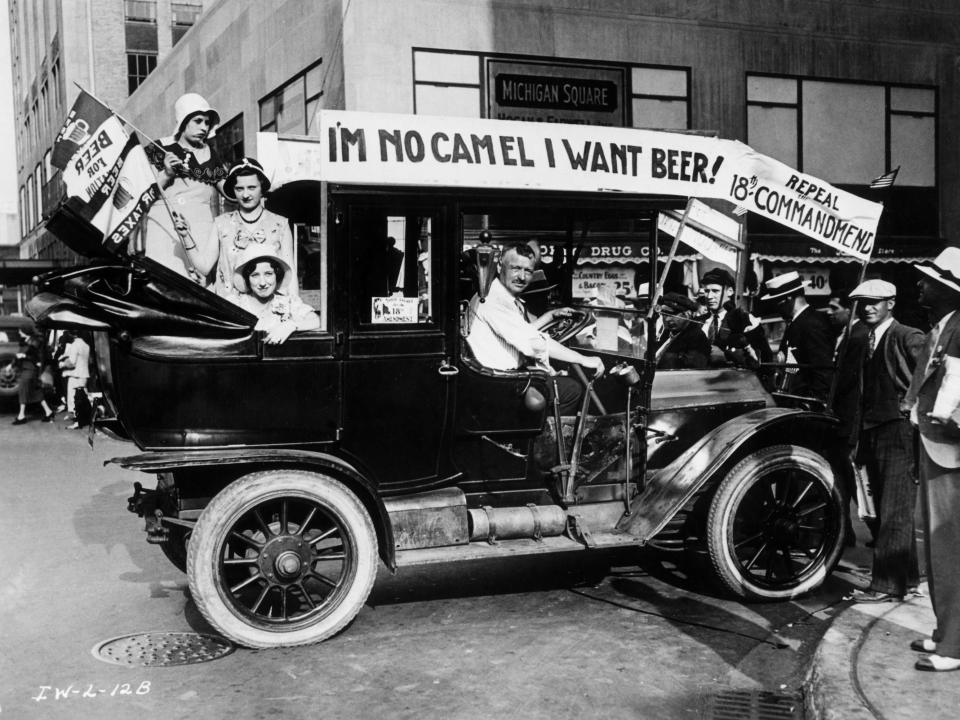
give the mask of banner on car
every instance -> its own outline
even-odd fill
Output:
[[[258,155],[273,172],[274,185],[306,179],[345,183],[652,194],[723,199],[769,218],[856,258],[867,259],[872,251],[882,207],[795,170],[736,141],[674,132],[564,124],[323,110],[318,113],[319,138],[282,138],[269,134],[258,135]]]

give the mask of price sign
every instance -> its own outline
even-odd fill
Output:
[[[610,267],[579,267],[574,271],[572,293],[574,298],[582,299],[594,297],[599,293],[606,291],[613,295],[621,295],[633,292],[634,268]]]
[[[807,266],[807,267],[780,268],[776,274],[781,274],[793,270],[797,272],[805,283],[805,294],[809,296],[829,296],[832,291],[829,282],[829,271],[828,267]]]

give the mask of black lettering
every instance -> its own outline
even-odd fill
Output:
[[[454,138],[454,145],[452,161],[455,163],[464,161],[471,165],[474,161],[470,149],[462,137],[459,133],[455,133]]]
[[[354,133],[345,128],[341,128],[340,132],[341,142],[341,148],[340,153],[344,162],[349,161],[350,157],[350,146],[356,147],[358,159],[361,163],[366,161],[366,154],[365,131],[361,128]]]
[[[476,164],[481,164],[481,159],[480,152],[484,149],[487,153],[488,163],[491,165],[496,165],[496,160],[492,138],[489,134],[480,137],[471,133],[471,141]]]
[[[446,142],[449,141],[449,137],[443,132],[436,132],[431,139],[431,150],[434,158],[440,163],[450,162],[451,158],[450,154],[442,154],[438,146],[441,139]]]
[[[693,154],[693,161],[692,178],[694,182],[701,182],[708,183],[709,181],[705,171],[708,165],[708,159],[706,155],[697,152]]]
[[[514,138],[510,136],[500,136],[500,144],[503,163],[506,166],[517,166],[517,161],[510,156],[514,148]]]
[[[525,149],[523,139],[522,137],[517,137],[517,148],[519,153],[520,161],[520,165],[523,167],[532,167],[535,165],[534,161],[527,158],[525,154]]]
[[[403,156],[401,138],[399,130],[389,131],[380,128],[379,135],[380,157],[381,161],[388,161],[387,144],[391,145],[395,152],[395,158],[396,162],[403,162]]]
[[[663,178],[667,176],[666,157],[666,153],[663,149],[657,148],[652,149],[651,164],[651,176],[654,178]]]
[[[411,130],[404,133],[404,148],[408,159],[414,162],[421,162],[425,156],[425,146],[422,138],[417,131]]]
[[[572,169],[586,170],[587,162],[589,155],[591,143],[587,140],[584,145],[584,150],[582,154],[575,154],[567,139],[564,138],[562,141],[567,153]]]

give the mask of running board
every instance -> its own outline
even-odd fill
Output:
[[[526,539],[502,540],[495,543],[475,542],[464,545],[406,550],[396,551],[396,563],[397,567],[434,564],[460,561],[525,556],[543,554],[636,546],[641,544],[637,538],[626,533],[592,533],[590,547],[581,542],[565,536],[545,537],[540,540]]]

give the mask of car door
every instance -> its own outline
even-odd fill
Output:
[[[449,421],[447,409],[455,389],[457,369],[450,363],[443,249],[447,243],[446,211],[440,203],[431,204],[412,195],[397,198],[337,200],[334,208],[338,257],[342,259],[340,301],[345,307],[346,324],[340,335],[346,345],[343,379],[344,394],[342,448],[366,468],[382,485],[399,489],[415,489],[444,483],[448,475],[444,447]]]

